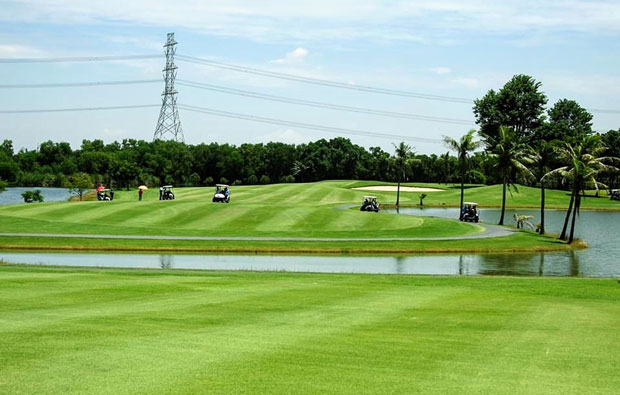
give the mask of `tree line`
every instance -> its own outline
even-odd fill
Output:
[[[343,179],[448,183],[504,184],[519,173],[513,169],[505,173],[497,170],[501,158],[494,150],[500,137],[500,128],[505,126],[514,135],[516,144],[530,146],[540,154],[550,151],[539,165],[541,170],[559,168],[563,160],[544,146],[552,141],[575,145],[588,136],[598,135],[592,130],[592,115],[573,100],[562,99],[546,111],[547,97],[541,90],[541,83],[526,75],[516,75],[498,91],[492,90],[475,102],[473,110],[485,150],[467,154],[466,170],[461,155],[450,141],[446,140],[446,153],[440,155],[416,153],[413,147],[408,146],[403,160],[403,145],[396,145],[393,153],[378,147],[367,148],[354,144],[347,138],[322,139],[305,144],[288,144],[277,142],[235,145],[214,143],[193,145],[175,141],[126,139],[106,144],[101,140],[84,140],[78,149],[73,149],[68,142],[42,142],[37,149],[15,151],[11,140],[4,140],[0,148],[0,185],[65,187],[79,175],[87,174],[94,185],[102,184],[114,188],[127,188],[141,184],[153,185],[202,186],[217,183],[238,184],[258,184],[319,181],[329,179]],[[620,157],[620,128],[599,135],[606,156]],[[611,172],[598,174],[600,180],[610,186],[618,186],[618,175]],[[549,177],[547,186],[571,188],[558,178]],[[517,181],[529,185],[540,185],[539,178],[522,177]]]

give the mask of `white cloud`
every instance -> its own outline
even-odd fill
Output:
[[[354,0],[301,0],[290,2],[275,0],[256,0],[251,2],[242,0],[205,0],[198,2],[191,0],[136,0],[132,1],[110,0],[103,2],[84,0],[17,0],[4,3],[0,10],[0,20],[15,22],[70,24],[122,24],[172,28],[179,27],[210,34],[250,38],[260,41],[324,40],[343,41],[354,39],[366,39],[402,41],[432,41],[436,43],[462,39],[463,34],[494,34],[504,37],[511,34],[538,35],[544,39],[551,35],[560,36],[566,32],[597,34],[620,33],[620,2],[613,0],[580,1],[576,0],[524,0],[517,2],[490,2],[482,0],[445,0],[438,2],[433,0],[407,1],[368,0],[361,2]]]
[[[5,58],[11,58],[34,57],[39,57],[44,55],[44,52],[38,49],[31,47],[19,45],[7,44],[0,44],[0,57]]]
[[[277,63],[281,64],[286,63],[300,63],[304,61],[309,52],[305,49],[300,47],[286,54],[284,58],[277,59],[272,61],[272,63]]]
[[[453,82],[453,83],[468,88],[475,88],[479,87],[480,83],[479,79],[474,78],[460,77],[459,78],[455,78],[450,81]]]
[[[441,75],[448,74],[452,71],[450,67],[441,66],[437,67],[436,67],[429,69],[436,74]]]
[[[295,129],[280,129],[273,131],[274,132],[259,137],[257,141],[268,141],[281,142],[291,144],[300,144],[309,142],[314,139],[296,131]]]

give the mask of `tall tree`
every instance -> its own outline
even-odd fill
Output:
[[[394,144],[395,150],[395,159],[397,167],[398,175],[397,197],[396,202],[396,207],[398,207],[400,202],[400,183],[406,179],[406,171],[414,154],[414,148],[404,142],[400,142],[398,145]]]
[[[535,131],[534,140],[540,140],[551,141],[555,140],[562,141],[572,144],[578,144],[583,138],[594,133],[592,129],[592,122],[593,116],[585,109],[573,100],[562,99],[555,103],[553,107],[548,110],[549,121],[544,123]]]
[[[554,144],[543,140],[538,140],[532,150],[531,157],[535,166],[535,176],[539,183],[541,190],[541,207],[540,205],[541,214],[540,225],[538,231],[541,235],[545,234],[545,190],[547,179],[547,175],[554,156]]]
[[[547,97],[540,89],[542,84],[534,80],[530,75],[515,75],[497,92],[490,90],[483,98],[475,100],[473,109],[476,119],[476,123],[480,126],[480,130],[483,135],[494,139],[498,138],[500,125],[508,126],[513,130],[519,139],[527,139],[540,125],[544,120],[544,107],[547,102]]]
[[[582,195],[587,188],[593,188],[598,191],[599,187],[604,185],[597,181],[597,177],[602,171],[619,170],[609,163],[619,162],[620,160],[615,157],[601,156],[606,150],[599,135],[591,135],[583,138],[580,143],[574,146],[567,143],[562,144],[556,151],[557,155],[567,164],[554,170],[549,174],[559,173],[571,187],[571,199],[560,238],[565,240],[569,218],[572,216],[571,222],[570,233],[568,241],[570,244],[574,239],[574,235],[576,223],[576,217],[579,213],[581,203]]]
[[[511,187],[517,178],[533,178],[533,175],[527,166],[532,162],[531,158],[528,153],[528,147],[519,140],[513,130],[505,126],[500,126],[497,137],[492,136],[480,133],[485,140],[488,158],[494,161],[496,171],[502,183],[502,205],[499,225],[504,225],[504,219],[506,200],[506,191],[508,187]]]
[[[460,210],[459,219],[462,220],[463,216],[464,188],[465,179],[469,165],[469,153],[473,151],[481,146],[481,142],[474,141],[476,131],[472,128],[458,140],[444,135],[444,144],[451,150],[457,152],[457,156],[459,161],[461,187],[460,202]]]

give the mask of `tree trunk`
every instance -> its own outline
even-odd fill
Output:
[[[396,206],[398,209],[399,205],[399,201],[400,189],[400,181],[398,181],[397,192]]]
[[[506,202],[506,182],[504,181],[503,185],[502,204],[501,214],[500,216],[499,225],[503,225],[504,223],[505,206]]]
[[[573,242],[574,238],[575,225],[576,221],[576,217],[579,211],[581,197],[578,195],[575,202],[573,211],[573,215],[571,223],[571,227],[570,234],[568,242],[569,244]]]
[[[541,221],[539,231],[540,236],[545,234],[545,210],[544,212],[545,204],[545,187],[543,182],[541,182]]]
[[[463,213],[464,193],[464,175],[462,172],[461,177],[461,185],[460,204],[460,209],[459,220],[463,221]]]
[[[561,241],[566,239],[566,233],[570,216],[572,210],[575,197],[574,194],[574,190],[572,195],[571,193],[571,197],[569,205],[566,216],[564,222],[562,231],[560,237]]]

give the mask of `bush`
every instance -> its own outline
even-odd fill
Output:
[[[210,176],[206,178],[205,177],[204,184],[208,186],[212,186],[214,183],[214,179]]]
[[[37,202],[43,202],[44,198],[39,189],[32,191],[25,191],[20,195],[24,198],[24,202],[28,203]]]
[[[286,175],[288,176],[284,176],[280,177],[280,183],[294,183],[295,181],[295,180],[294,176],[290,175]]]
[[[0,192],[4,191],[6,188],[8,183],[5,181],[1,179],[0,180]]]
[[[268,184],[270,183],[270,179],[269,176],[265,175],[262,175],[260,179],[260,183],[263,184]]]
[[[221,177],[220,180],[220,184],[229,184],[229,182],[227,178],[223,177]]]
[[[242,181],[237,179],[238,180],[233,181],[232,185],[234,186],[237,185],[242,185]]]
[[[198,186],[200,182],[200,177],[197,173],[193,172],[188,178],[187,183],[191,185],[192,186]]]
[[[247,184],[252,185],[256,185],[258,183],[258,179],[257,179],[256,175],[252,174],[247,179]]]

